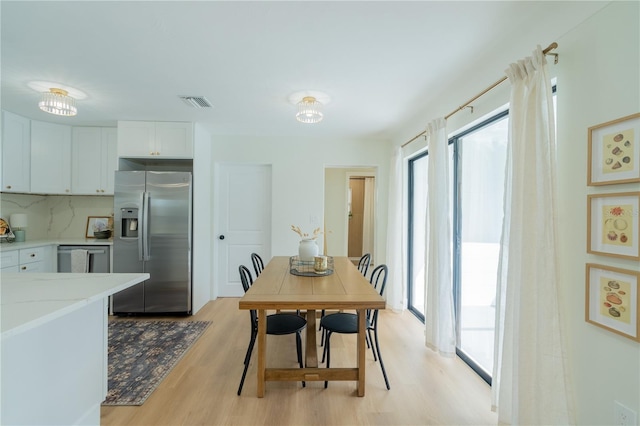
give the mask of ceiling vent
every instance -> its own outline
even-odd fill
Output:
[[[181,99],[188,105],[194,108],[212,108],[212,104],[203,96],[180,96]]]

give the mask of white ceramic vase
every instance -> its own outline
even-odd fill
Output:
[[[313,262],[316,255],[318,255],[319,249],[316,243],[315,239],[302,239],[300,242],[298,252],[299,259],[302,261],[309,261]]]

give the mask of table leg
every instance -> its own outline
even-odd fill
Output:
[[[357,395],[362,398],[365,394],[365,375],[366,353],[366,345],[365,341],[366,329],[366,309],[357,309],[358,319],[357,349],[357,360],[358,376]]]
[[[266,336],[266,310],[258,310],[258,334],[257,338],[258,342],[258,347],[257,382],[257,397],[261,398],[264,397],[265,387],[266,352],[266,345],[267,341]]]
[[[316,310],[309,309],[307,312],[306,346],[305,353],[305,366],[308,368],[317,368],[318,366],[317,348],[316,335]]]

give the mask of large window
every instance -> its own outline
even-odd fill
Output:
[[[425,295],[426,249],[425,245],[426,235],[427,182],[428,164],[428,157],[426,152],[409,161],[409,203],[409,216],[408,220],[410,232],[408,234],[409,252],[408,273],[408,309],[424,322],[425,318]]]
[[[452,221],[453,288],[456,314],[457,340],[456,352],[466,362],[485,380],[490,384],[493,367],[497,276],[504,209],[503,204],[508,134],[508,109],[449,139],[452,192]],[[427,152],[409,159],[408,272],[408,309],[424,322],[425,316],[425,224],[427,197]],[[556,111],[555,85],[553,103]]]
[[[409,196],[409,215],[408,219],[410,232],[408,234],[409,251],[408,274],[408,309],[413,313],[423,322],[425,321],[425,284],[426,262],[426,224],[428,165],[428,153],[426,151],[409,160]],[[454,146],[450,142],[448,153],[449,161],[453,164]],[[453,167],[450,167],[450,181],[453,181]],[[449,222],[453,223],[452,215]],[[453,212],[453,206],[450,211]]]
[[[490,383],[493,362],[496,280],[503,209],[503,194],[508,124],[508,117],[506,111],[449,140],[452,190],[452,246],[454,299],[456,304],[457,354]],[[409,216],[408,307],[421,321],[425,321],[425,281],[426,265],[425,256],[426,246],[425,223],[427,200],[428,153],[424,152],[409,160]]]
[[[456,173],[455,198],[456,209],[454,231],[456,244],[454,251],[454,298],[456,306],[457,341],[457,353],[489,383],[493,366],[496,284],[503,216],[503,200],[508,128],[508,117],[506,111],[457,136],[452,141],[456,149],[455,166]]]

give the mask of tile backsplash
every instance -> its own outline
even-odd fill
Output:
[[[85,238],[88,216],[113,216],[113,196],[86,196],[42,195],[1,193],[0,198],[0,216],[8,221],[12,213],[26,213],[28,222],[26,229],[26,240],[47,239]]]

